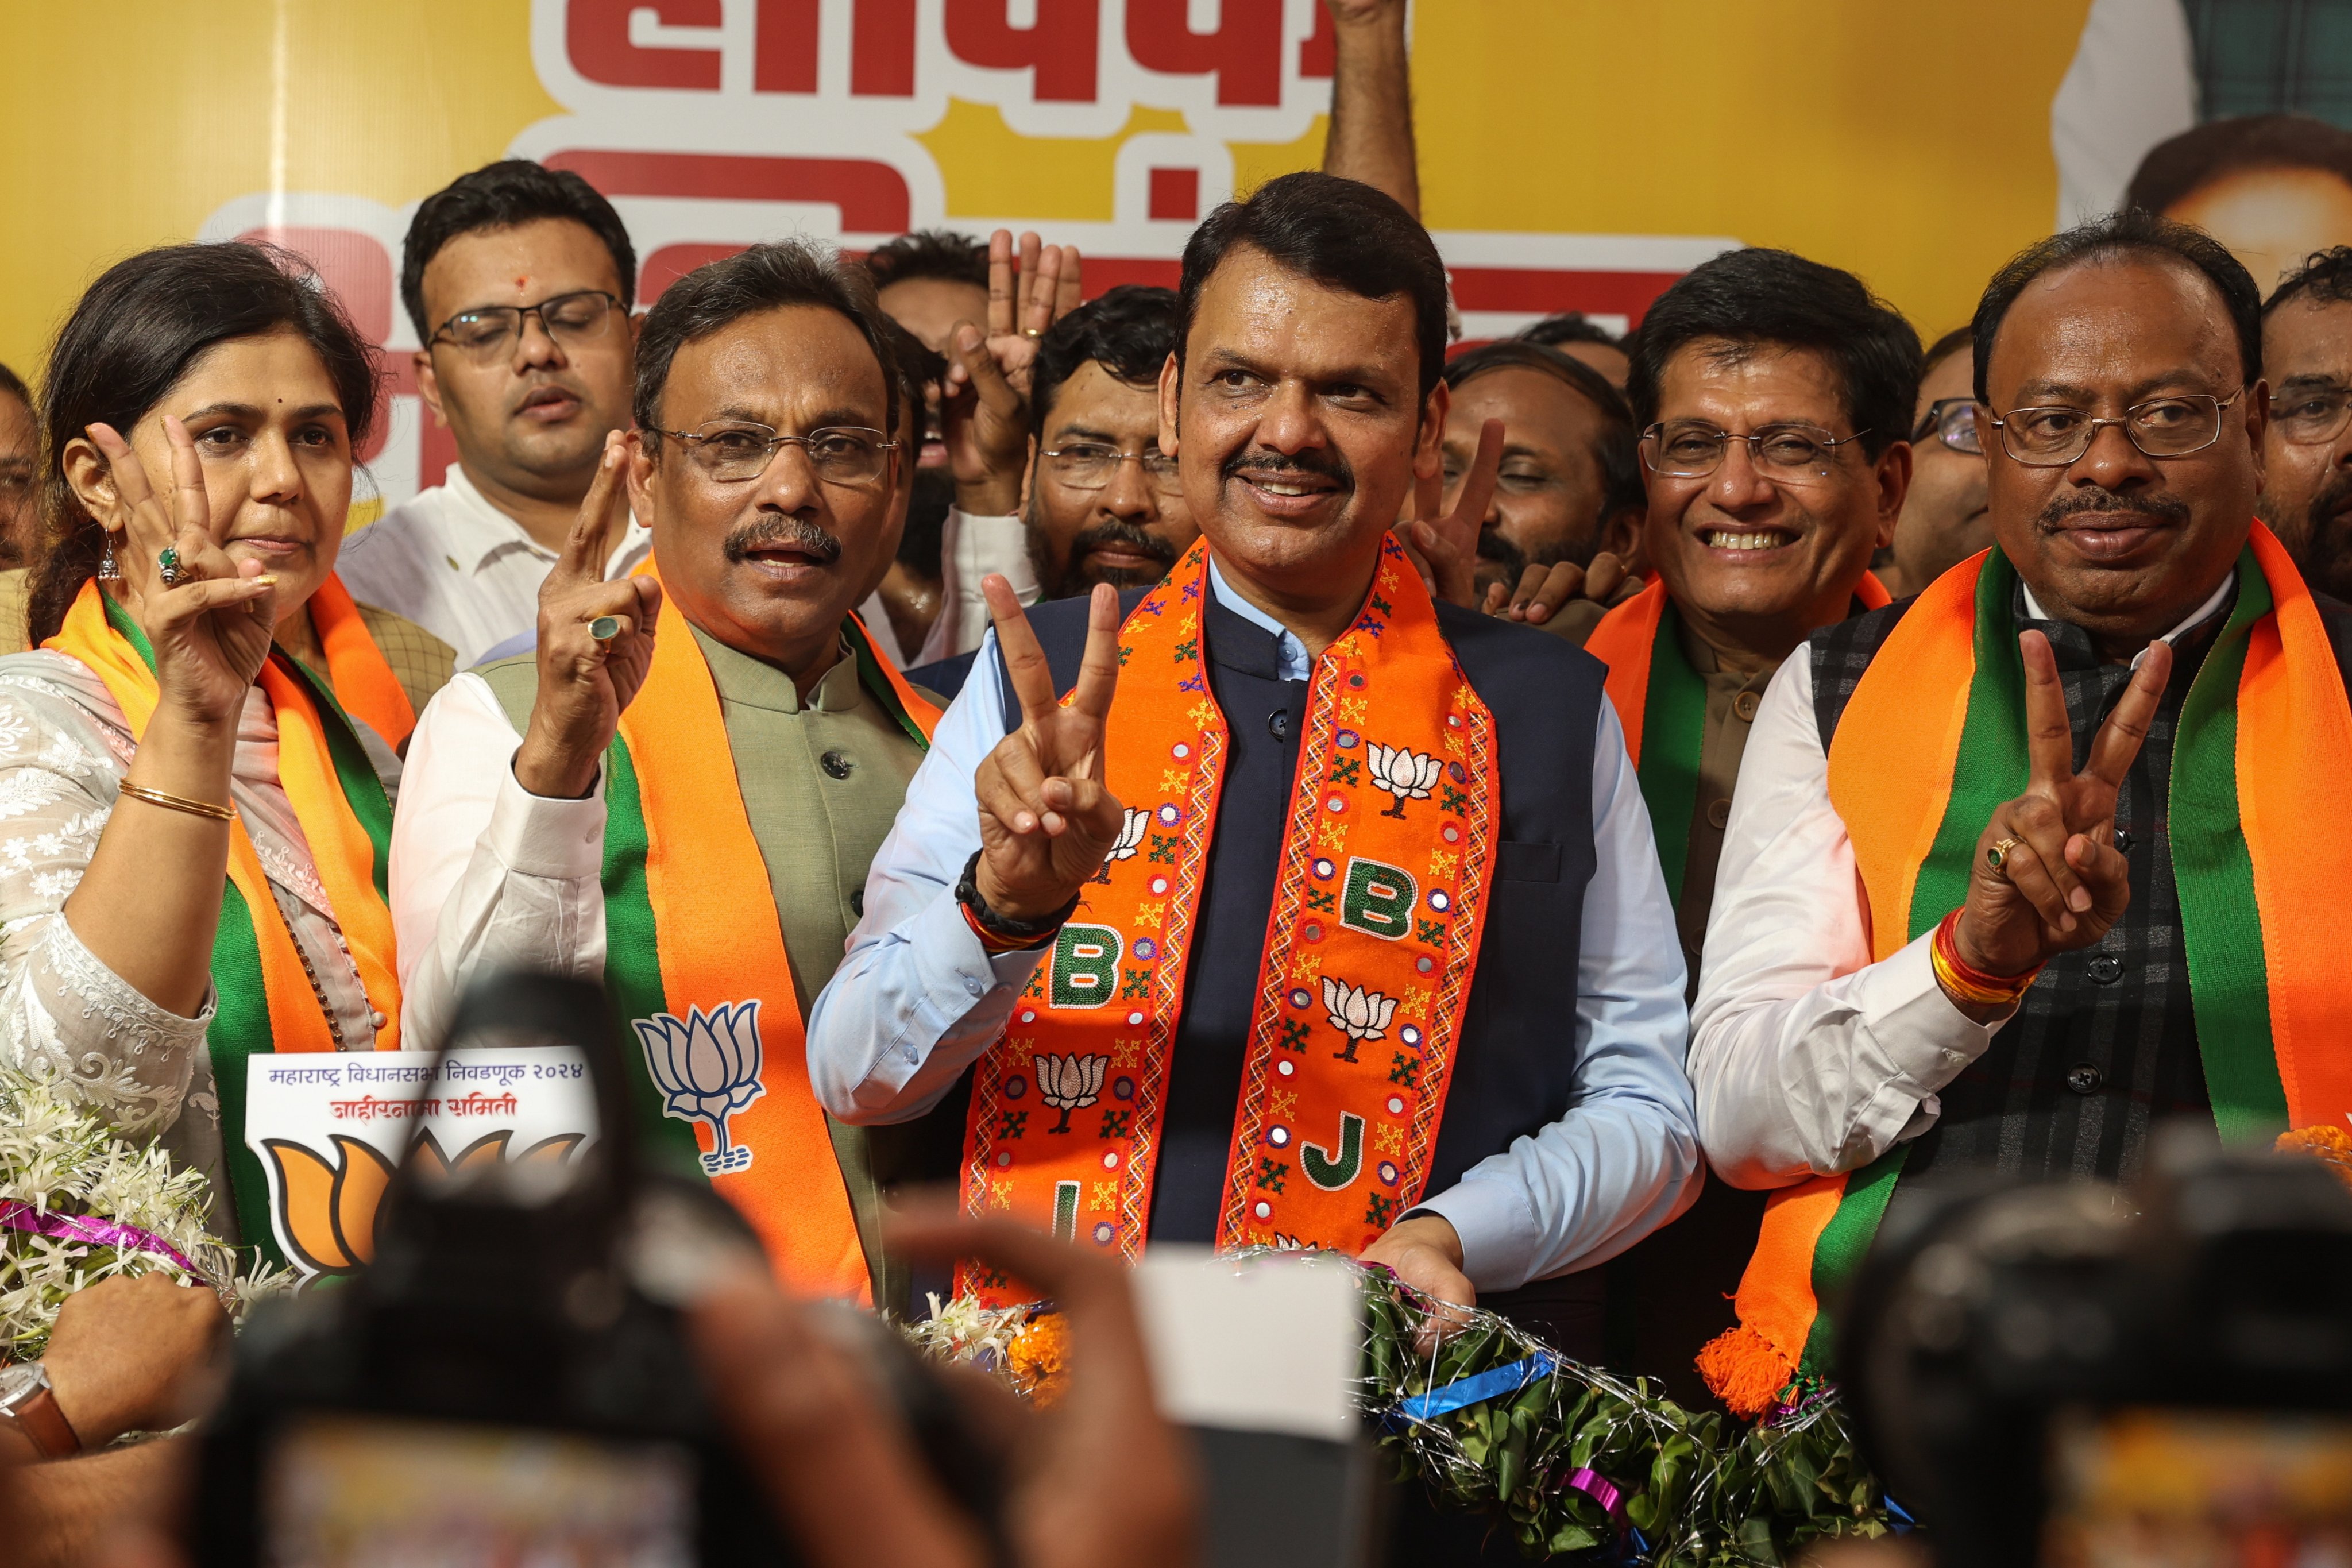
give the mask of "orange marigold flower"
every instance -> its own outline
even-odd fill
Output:
[[[2308,1155],[2326,1162],[2347,1185],[2352,1185],[2352,1132],[2331,1125],[2316,1125],[2284,1132],[2277,1137],[2274,1146],[2279,1152]]]

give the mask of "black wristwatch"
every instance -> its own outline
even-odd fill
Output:
[[[1075,894],[1059,910],[1043,921],[1021,921],[1001,914],[989,907],[977,887],[976,873],[982,853],[976,849],[968,860],[954,891],[957,900],[967,909],[977,924],[998,939],[1024,947],[1041,946],[1052,939],[1076,909],[1082,895]]]

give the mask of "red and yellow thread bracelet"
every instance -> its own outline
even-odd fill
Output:
[[[1930,945],[1931,966],[1939,985],[1956,1001],[1977,1006],[2007,1008],[2014,1006],[2040,973],[2040,963],[2015,975],[1997,975],[1974,968],[1958,955],[1955,932],[1960,911],[1957,907],[1939,923]]]

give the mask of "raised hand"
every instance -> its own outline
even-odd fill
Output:
[[[185,427],[176,416],[165,416],[163,426],[172,449],[173,487],[169,509],[155,493],[143,464],[126,440],[109,425],[92,425],[87,434],[106,459],[117,497],[127,512],[119,599],[147,637],[153,651],[160,708],[201,727],[234,726],[273,641],[277,620],[276,579],[257,562],[238,563],[226,554],[216,538],[200,458]],[[173,584],[163,582],[163,552],[175,552]]]
[[[1042,246],[1035,233],[1024,233],[1017,245],[1005,229],[992,235],[989,298],[985,323],[958,323],[944,347],[950,363],[942,391],[941,435],[958,488],[958,505],[973,515],[1003,515],[1016,510],[1028,456],[1029,399],[1039,336],[1081,301],[1081,259],[1076,247]]]
[[[1024,922],[1043,921],[1059,912],[1098,871],[1124,825],[1124,809],[1105,784],[1104,732],[1118,676],[1118,594],[1106,584],[1097,585],[1091,597],[1088,633],[1073,701],[1057,702],[1048,662],[1006,578],[991,574],[982,584],[1013,689],[1023,707],[1023,722],[985,758],[974,775],[982,847],[975,879],[982,897],[992,912]]]
[[[1610,552],[1598,552],[1585,566],[1570,562],[1527,567],[1517,587],[1499,582],[1489,586],[1483,607],[1486,614],[1539,626],[1547,622],[1570,602],[1581,599],[1612,608],[1641,588],[1622,560]]]
[[[1407,543],[1434,597],[1467,608],[1479,607],[1475,579],[1478,541],[1496,485],[1505,435],[1504,421],[1488,418],[1482,426],[1477,448],[1451,511],[1442,511],[1442,475],[1434,473],[1416,479],[1415,521],[1409,526]]]
[[[513,760],[515,777],[530,794],[547,798],[580,798],[588,794],[623,712],[641,686],[649,668],[662,596],[658,584],[645,575],[605,580],[604,550],[627,495],[623,478],[628,457],[627,437],[609,434],[600,464],[562,554],[541,585],[538,628],[538,689],[526,735]]]
[[[2084,769],[2075,773],[2071,727],[2053,652],[2044,635],[2028,630],[2019,638],[2024,668],[2030,770],[2026,793],[1995,809],[1977,845],[1968,894],[1953,935],[1960,957],[1972,967],[1999,976],[2023,973],[2056,954],[2096,944],[2125,911],[2130,898],[2127,861],[2115,847],[2115,810],[2120,785],[2145,738],[2170,673],[2171,647],[2152,642],[2131,682],[2095,737]],[[1987,852],[2000,848],[1998,867]]]

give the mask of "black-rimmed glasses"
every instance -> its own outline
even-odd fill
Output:
[[[679,442],[700,471],[716,482],[739,483],[761,478],[781,447],[801,446],[820,481],[839,485],[866,485],[882,475],[888,455],[899,446],[878,430],[862,427],[824,427],[802,436],[782,435],[767,426],[731,422],[712,422],[689,432],[654,429],[649,433]]]
[[[1915,447],[1934,439],[1953,451],[1980,457],[1983,451],[1974,416],[1976,405],[1972,397],[1961,396],[1939,399],[1930,405],[1915,428],[1910,440]]]
[[[1796,483],[1827,477],[1834,462],[1837,448],[1870,434],[1864,430],[1842,437],[1820,427],[1793,423],[1772,426],[1748,435],[1734,434],[1703,423],[1660,423],[1650,426],[1642,434],[1641,449],[1645,465],[1662,476],[1686,479],[1708,478],[1719,468],[1731,443],[1746,444],[1751,464],[1767,478]]]
[[[2242,397],[2243,386],[2225,399],[2205,395],[2176,395],[2127,406],[2120,416],[2099,417],[2077,408],[2057,405],[2021,407],[1990,422],[2001,431],[2003,447],[2011,458],[2029,467],[2064,467],[2081,459],[2101,426],[2116,426],[2143,455],[2159,458],[2185,457],[2214,445],[2221,432],[2221,412]]]
[[[448,319],[434,332],[431,342],[444,342],[479,358],[505,353],[521,332],[525,318],[536,316],[550,338],[565,347],[585,346],[600,339],[622,300],[603,290],[583,290],[554,296],[530,307],[487,306],[463,311]]]

